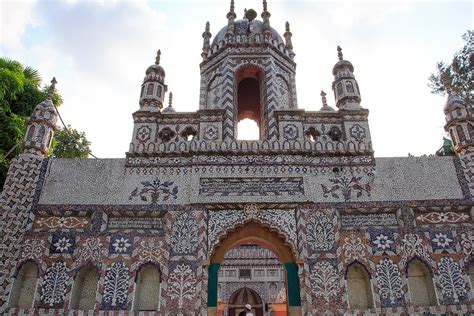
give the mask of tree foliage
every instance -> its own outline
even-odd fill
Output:
[[[47,85],[41,87],[41,77],[37,70],[30,67],[24,67],[20,62],[1,57],[0,60],[0,190],[3,186],[11,159],[20,153],[22,143],[25,131],[25,122],[30,116],[36,105],[46,99],[49,86]],[[57,106],[61,105],[63,101],[61,96],[55,92],[52,99],[53,103]],[[79,136],[80,144],[85,143]],[[57,146],[62,141],[56,141]],[[78,157],[84,157],[82,153]],[[78,147],[74,144],[73,148]],[[83,139],[86,136],[82,135]]]
[[[455,53],[451,64],[446,64],[440,61],[437,65],[437,71],[429,77],[429,86],[434,94],[438,94],[445,95],[446,93],[450,94],[454,94],[463,99],[472,107],[474,106],[474,31],[468,30],[462,37],[465,42],[464,47],[459,51]]]
[[[90,152],[90,143],[87,139],[84,132],[80,132],[75,129],[68,126],[68,129],[64,128],[58,131],[55,135],[55,144],[53,147],[51,154],[52,157],[61,158],[87,158]]]

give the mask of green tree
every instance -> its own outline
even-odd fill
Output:
[[[445,93],[452,93],[462,98],[473,108],[474,104],[474,31],[468,30],[462,37],[465,42],[464,47],[459,51],[455,53],[451,64],[446,64],[440,61],[437,65],[437,71],[429,77],[429,86],[434,94],[438,94],[445,95]]]
[[[68,126],[68,129],[64,128],[58,131],[55,135],[55,144],[51,152],[51,157],[64,158],[87,158],[90,152],[90,143],[87,139],[84,132],[80,132]]]

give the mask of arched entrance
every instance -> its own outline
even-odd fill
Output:
[[[300,291],[298,275],[298,267],[295,261],[294,253],[289,245],[275,232],[255,221],[250,221],[236,228],[228,233],[215,247],[210,257],[210,264],[208,270],[208,315],[213,316],[217,314],[217,304],[218,272],[226,252],[230,249],[244,243],[254,243],[270,250],[276,255],[285,268],[286,274],[288,316],[301,316],[301,308]]]
[[[237,316],[240,312],[244,310],[245,304],[250,304],[252,307],[252,313],[256,316],[263,316],[264,305],[262,299],[258,293],[251,289],[244,287],[234,292],[231,296],[229,302],[228,312],[228,316]]]

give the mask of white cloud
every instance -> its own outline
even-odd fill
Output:
[[[5,46],[5,48],[17,50],[21,48],[21,38],[27,27],[33,23],[33,10],[37,0],[25,0],[21,1],[7,0],[5,1],[0,1],[0,44]]]

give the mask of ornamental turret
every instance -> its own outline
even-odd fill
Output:
[[[47,94],[47,98],[36,106],[30,118],[26,122],[26,132],[23,143],[23,147],[22,154],[30,154],[43,157],[47,156],[52,140],[54,133],[59,128],[56,126],[57,118],[57,113],[52,100],[57,82],[55,78],[53,78]]]
[[[160,111],[163,106],[165,92],[167,91],[167,87],[165,83],[165,72],[163,68],[160,64],[161,51],[159,49],[154,64],[149,67],[146,71],[146,75],[143,81],[141,89],[140,100],[140,111],[146,111],[153,112]]]
[[[267,9],[267,1],[265,0],[263,2],[263,11],[261,14],[262,19],[263,23],[263,30],[264,34],[271,34],[270,22],[269,19],[271,15],[269,11]]]
[[[234,9],[234,0],[231,0],[230,10],[229,11],[226,16],[228,20],[227,30],[227,34],[234,35],[235,26],[234,23],[236,16]],[[210,34],[209,35],[210,37]]]
[[[210,39],[212,35],[210,32],[210,24],[208,20],[206,23],[205,30],[202,35],[203,39],[203,44],[202,53],[201,55],[203,59],[207,59],[206,58],[209,53],[210,49]]]
[[[290,25],[288,21],[287,21],[285,25],[285,31],[284,35],[285,41],[285,45],[289,53],[291,59],[294,59],[295,53],[294,55],[292,42],[291,37],[292,39],[292,34],[290,30]]]
[[[339,61],[334,65],[333,70],[334,80],[332,84],[332,89],[333,89],[336,102],[336,106],[340,109],[352,110],[356,110],[361,109],[360,103],[361,101],[361,97],[359,87],[357,82],[353,73],[354,69],[353,65],[348,61],[343,59],[342,49],[339,45],[337,48]]]
[[[463,154],[466,152],[470,152],[474,151],[474,117],[467,104],[460,98],[452,94],[450,94],[445,105],[444,110],[446,117],[446,122],[445,129],[450,135],[452,139],[454,147],[454,151],[458,154]]]

